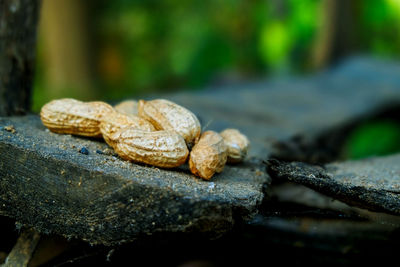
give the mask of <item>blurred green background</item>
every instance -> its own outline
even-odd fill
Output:
[[[55,98],[72,97],[82,100],[119,100],[151,93],[178,90],[197,90],[212,85],[226,85],[258,79],[262,77],[313,72],[330,66],[347,55],[360,53],[381,57],[399,58],[400,54],[400,0],[217,0],[211,1],[189,0],[165,0],[161,1],[119,0],[112,1],[100,0],[43,0],[39,31],[36,76],[34,87],[33,108],[37,112],[43,104]],[[368,136],[376,135],[376,131],[365,125],[365,129],[352,135],[361,137],[352,142],[347,150],[355,158],[360,157],[359,140],[369,141]],[[377,124],[381,132],[388,132],[388,139],[397,138],[398,132],[391,135],[393,125]]]
[[[400,0],[286,0],[220,0],[208,1],[186,0],[142,1],[118,0],[114,1],[96,0],[44,0],[41,16],[34,98],[34,110],[38,110],[43,104],[51,99],[68,96],[83,99],[119,99],[156,91],[167,91],[185,88],[197,89],[212,84],[221,84],[256,79],[260,76],[307,72],[328,66],[349,53],[360,52],[389,57],[400,56]]]

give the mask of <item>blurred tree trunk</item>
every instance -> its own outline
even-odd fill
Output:
[[[88,1],[74,0],[43,0],[43,4],[40,25],[41,54],[44,61],[45,82],[48,89],[44,94],[49,99],[63,96],[74,97],[82,99],[93,98],[96,92],[94,91],[91,58],[90,37],[88,11]]]
[[[323,0],[321,7],[320,20],[314,48],[312,62],[313,68],[321,68],[336,62],[339,59],[348,55],[355,50],[357,43],[357,13],[362,2],[358,0]]]
[[[31,95],[34,72],[34,68],[36,40],[36,31],[39,12],[40,0],[0,0],[0,116],[6,116],[16,114],[22,114],[30,110]]]

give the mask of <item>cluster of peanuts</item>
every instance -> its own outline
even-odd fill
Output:
[[[226,163],[239,163],[245,158],[249,145],[247,137],[235,129],[227,129],[219,133],[212,131],[206,131],[202,133],[200,123],[196,116],[189,110],[173,102],[163,99],[159,99],[148,101],[141,100],[137,101],[131,100],[124,101],[113,107],[104,102],[84,102],[73,99],[61,99],[51,101],[42,107],[40,114],[43,124],[54,133],[69,134],[92,137],[101,138],[123,159],[135,162],[142,163],[164,168],[174,168],[186,163],[188,158],[189,168],[193,174],[204,179],[209,180],[216,173],[221,173]]]

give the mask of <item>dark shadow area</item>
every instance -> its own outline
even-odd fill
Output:
[[[52,260],[41,266],[162,266],[248,266],[278,264],[286,264],[295,265],[327,263],[338,266],[342,266],[350,264],[388,263],[396,257],[396,248],[399,244],[397,232],[383,240],[381,234],[366,230],[350,235],[326,233],[317,235],[311,231],[307,231],[307,226],[303,226],[304,232],[285,230],[285,222],[278,217],[270,217],[258,216],[251,225],[239,225],[230,233],[222,238],[215,240],[208,240],[196,235],[159,234],[127,244],[115,247],[91,246],[82,242]],[[291,222],[292,228],[301,227],[301,219],[305,220],[306,217],[296,218]]]
[[[0,264],[3,263],[6,258],[8,253],[10,252],[14,245],[18,237],[18,231],[16,228],[15,222],[14,220],[7,217],[0,216],[0,224],[2,228],[2,232],[0,240]]]
[[[333,161],[362,158],[392,154],[400,151],[398,144],[397,137],[400,131],[400,103],[390,103],[379,108],[374,112],[370,113],[341,125],[330,128],[315,136],[297,135],[287,141],[274,143],[274,151],[270,157],[285,161],[297,161],[315,164],[325,164]]]

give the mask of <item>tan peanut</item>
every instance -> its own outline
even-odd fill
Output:
[[[102,102],[83,102],[73,99],[66,98],[52,101],[43,106],[40,113],[41,119],[44,125],[53,132],[65,134],[70,134],[93,137],[102,137],[99,127],[100,123],[104,115],[114,111],[112,107],[106,103]]]
[[[178,133],[171,131],[163,131],[147,132],[130,127],[128,128],[124,128],[114,134],[110,137],[112,146],[117,154],[123,159],[165,168],[171,168],[179,166],[186,162],[189,152],[184,140]]]
[[[177,104],[167,100],[163,99],[157,99],[150,101],[139,100],[139,106],[138,111],[140,116],[146,119],[152,123],[157,130],[167,130],[174,131],[182,136],[185,140],[189,148],[197,142],[201,132],[201,127],[199,122],[196,116],[192,112],[181,106]]]
[[[128,115],[120,113],[115,111],[107,114],[102,119],[100,126],[100,130],[106,143],[112,146],[113,140],[112,142],[112,137],[115,133],[124,128],[130,127],[138,129],[145,131],[155,131],[154,127],[151,123],[144,119],[140,117],[133,115]]]
[[[199,141],[193,148],[190,154],[189,161],[189,167],[192,173],[197,176],[202,178],[208,180],[216,173],[220,173],[223,169],[227,160],[227,148],[224,142],[222,137],[217,133],[213,131],[205,131],[201,136]]]
[[[138,115],[138,102],[134,100],[125,100],[127,101],[123,101],[114,106],[114,109],[119,112],[128,115]]]
[[[226,129],[220,133],[227,147],[227,155],[228,157],[227,162],[230,163],[239,163],[243,161],[247,154],[247,153],[250,143],[247,137],[240,132],[239,130],[235,129]]]

